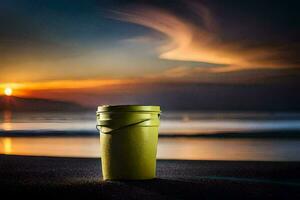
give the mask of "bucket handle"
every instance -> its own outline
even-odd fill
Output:
[[[109,131],[109,133],[119,130],[125,128],[139,124],[150,120],[152,119],[146,119],[135,123],[120,127],[121,128],[114,129],[111,131]],[[101,126],[100,125],[96,125],[96,129],[101,133]],[[161,113],[158,113],[158,117],[160,120]]]
[[[152,119],[147,119],[134,123],[124,126],[114,129],[113,130],[108,132],[109,133],[113,133],[111,132],[117,131],[121,129],[130,127],[144,122],[151,120]],[[101,126],[100,125],[96,125],[96,129],[101,133]]]

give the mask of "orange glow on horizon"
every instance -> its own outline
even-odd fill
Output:
[[[27,96],[34,92],[35,91],[49,91],[70,90],[74,90],[87,89],[98,88],[98,90],[102,88],[108,91],[111,87],[120,85],[129,84],[133,84],[139,82],[135,79],[115,79],[99,80],[95,79],[93,80],[56,80],[52,81],[30,82],[7,83],[0,84],[0,88],[3,92],[3,94],[7,96],[11,96],[13,94],[16,96]]]

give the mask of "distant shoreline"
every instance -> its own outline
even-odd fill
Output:
[[[242,132],[233,132],[211,133],[204,133],[182,134],[165,133],[158,136],[161,138],[208,138],[231,139],[235,138],[239,139],[265,139],[300,139],[300,130],[289,130],[287,131],[264,131]],[[47,130],[31,130],[21,131],[23,130],[17,131],[6,131],[0,130],[0,137],[98,137],[99,135],[98,131],[75,130],[77,131]]]

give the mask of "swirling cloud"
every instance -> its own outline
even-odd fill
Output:
[[[223,72],[254,69],[273,69],[295,67],[299,67],[299,62],[292,60],[286,45],[278,44],[266,44],[265,42],[253,44],[239,41],[226,41],[221,37],[223,33],[219,30],[217,21],[209,9],[201,4],[190,3],[188,13],[193,13],[195,20],[190,20],[172,12],[162,9],[154,7],[135,7],[131,9],[120,11],[114,13],[117,19],[141,25],[152,29],[166,36],[166,40],[159,48],[159,57],[163,59],[184,61],[203,62],[216,64],[216,67],[209,68],[209,72]],[[202,21],[201,25],[194,21]]]

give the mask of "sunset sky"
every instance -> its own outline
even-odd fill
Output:
[[[0,88],[3,92],[6,87],[12,87],[15,96],[43,98],[72,101],[91,107],[101,104],[128,104],[143,103],[169,105],[173,108],[191,109],[217,102],[219,108],[224,104],[219,101],[235,103],[239,99],[254,106],[260,107],[272,102],[279,107],[284,104],[297,105],[300,99],[300,92],[295,92],[300,85],[300,61],[299,57],[300,47],[300,20],[299,5],[294,1],[269,1],[249,0],[233,2],[212,0],[200,1],[164,1],[154,0],[150,1],[98,0],[0,0]]]

